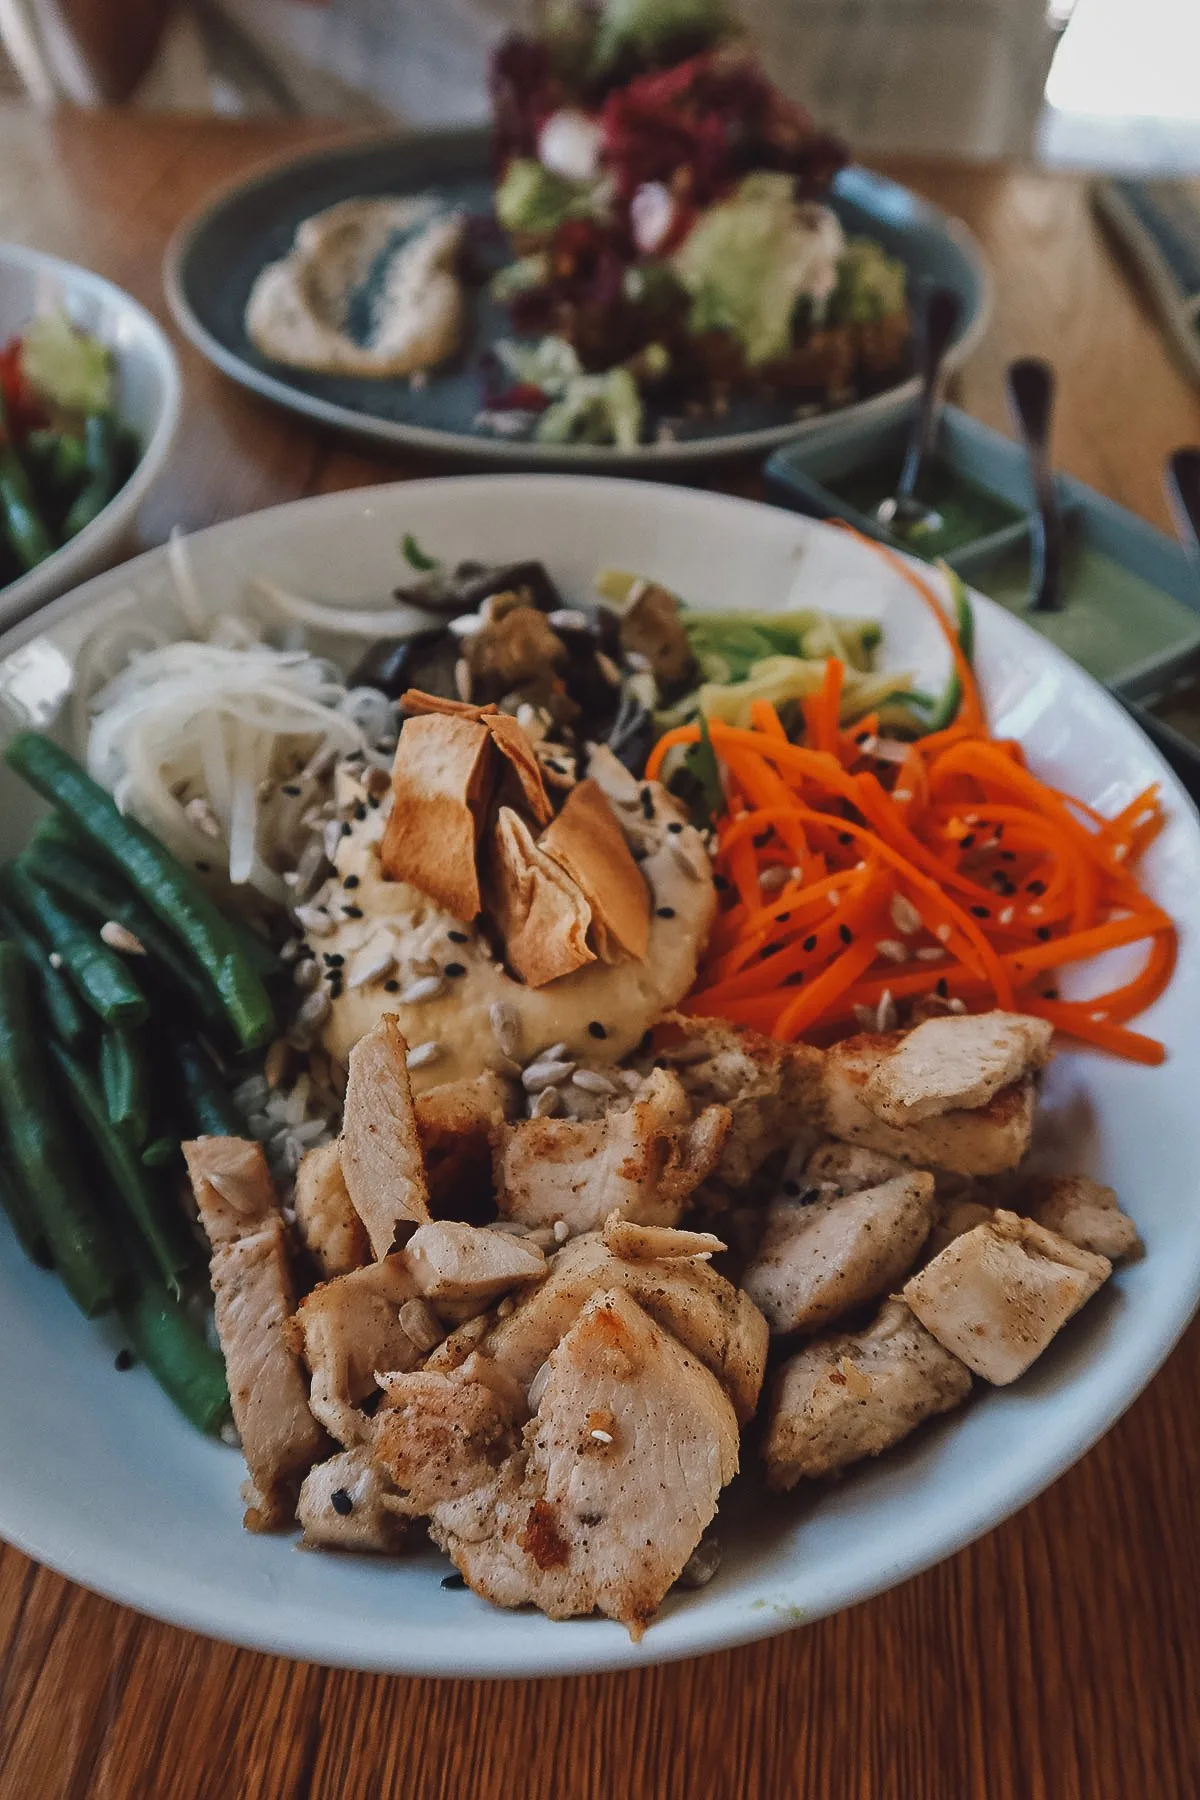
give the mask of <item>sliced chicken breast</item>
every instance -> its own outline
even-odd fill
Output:
[[[562,1219],[573,1234],[598,1229],[613,1211],[640,1224],[674,1225],[681,1215],[688,1197],[716,1164],[729,1120],[725,1109],[709,1108],[693,1122],[691,1106],[676,1076],[656,1069],[641,1095],[629,1108],[609,1110],[601,1119],[583,1121],[531,1118],[503,1130],[496,1160],[496,1196],[503,1215],[529,1226],[551,1225]]]
[[[738,1428],[731,1404],[714,1377],[626,1293],[616,1289],[593,1296],[550,1358],[535,1417],[526,1428],[522,1450],[508,1459],[492,1484],[434,1508],[430,1534],[447,1550],[473,1590],[497,1604],[512,1607],[532,1603],[553,1619],[601,1611],[640,1637],[714,1517],[721,1490],[738,1470]]]
[[[971,1389],[971,1372],[921,1325],[903,1300],[887,1300],[875,1321],[865,1331],[817,1337],[783,1365],[773,1383],[763,1450],[769,1488],[789,1489],[802,1479],[828,1475],[897,1444],[926,1418],[949,1410],[966,1399]]]
[[[1113,1263],[1139,1255],[1142,1247],[1136,1224],[1121,1210],[1114,1190],[1083,1176],[1042,1178],[1034,1183],[1024,1198],[1033,1219],[1046,1228],[1057,1233],[1079,1248],[1107,1257]]]
[[[823,1107],[821,1081],[824,1052],[804,1044],[782,1044],[750,1030],[737,1029],[724,1021],[672,1015],[669,1022],[683,1034],[665,1052],[695,1106],[722,1104],[730,1109],[731,1125],[712,1179],[724,1189],[743,1189],[770,1155],[805,1141],[815,1144],[821,1134]]]
[[[813,1331],[890,1289],[912,1266],[933,1222],[934,1177],[924,1172],[911,1171],[875,1187],[808,1202],[783,1198],[770,1207],[766,1232],[758,1252],[743,1272],[742,1287],[766,1318],[773,1332]]]
[[[927,1020],[903,1035],[893,1052],[879,1062],[862,1088],[862,1100],[878,1117],[901,1128],[952,1111],[981,1109],[1003,1089],[1045,1065],[1049,1059],[1053,1027],[1043,1019],[1001,1011],[975,1015],[951,1015]]]
[[[365,1449],[345,1450],[312,1468],[302,1483],[295,1516],[303,1529],[302,1548],[337,1549],[393,1555],[403,1549],[410,1525],[387,1502],[390,1489],[386,1477]]]
[[[960,1236],[905,1284],[904,1298],[926,1329],[976,1373],[995,1385],[1006,1385],[1023,1374],[1072,1315],[1092,1296],[1112,1271],[1109,1259],[1072,1245],[1062,1236],[1011,1212],[997,1211],[993,1218]]]
[[[861,1146],[829,1140],[815,1149],[804,1167],[801,1189],[817,1189],[823,1194],[847,1194],[878,1186],[898,1176],[908,1173],[908,1166],[896,1158]]]
[[[388,1015],[351,1050],[339,1155],[347,1189],[368,1234],[374,1256],[381,1259],[392,1249],[398,1227],[406,1222],[425,1223],[429,1218],[428,1193],[407,1065],[407,1045],[394,1016]]]
[[[208,1137],[186,1142],[183,1147],[199,1215],[211,1245],[210,1271],[215,1303],[215,1322],[226,1366],[232,1410],[250,1474],[245,1521],[248,1529],[269,1530],[285,1525],[292,1515],[295,1481],[328,1449],[325,1435],[309,1410],[307,1384],[300,1362],[287,1341],[285,1325],[296,1304],[285,1229],[261,1146],[248,1140]]]
[[[542,1249],[525,1239],[452,1221],[434,1221],[417,1229],[402,1252],[418,1291],[434,1303],[469,1302],[475,1311],[483,1311],[494,1300],[516,1288],[543,1279],[548,1269]]]
[[[338,1143],[332,1142],[309,1151],[302,1159],[296,1173],[294,1203],[298,1233],[325,1280],[363,1266],[370,1258],[370,1247],[365,1228],[352,1202],[342,1174]]]
[[[631,1294],[656,1322],[670,1332],[722,1382],[742,1423],[754,1414],[764,1374],[768,1339],[766,1321],[748,1296],[718,1273],[703,1258],[666,1256],[650,1261],[613,1254],[599,1234],[588,1234],[569,1243],[551,1261],[547,1280],[520,1303],[508,1317],[498,1320],[484,1341],[488,1354],[528,1389],[548,1357],[596,1292],[619,1288]]]
[[[372,1453],[395,1494],[397,1509],[416,1518],[429,1515],[440,1505],[491,1487],[503,1463],[521,1446],[521,1429],[530,1415],[523,1388],[488,1358],[474,1351],[457,1367],[444,1372],[420,1371],[390,1375],[384,1383],[385,1399],[372,1425]]]
[[[886,1121],[866,1103],[865,1092],[874,1075],[901,1040],[900,1034],[861,1034],[836,1044],[825,1056],[823,1078],[825,1131],[835,1138],[887,1154],[913,1166],[965,1175],[991,1175],[1016,1167],[1028,1149],[1032,1133],[1035,1083],[1029,1074],[997,1091],[982,1108],[950,1110],[900,1127]]]
[[[311,1374],[310,1406],[313,1413],[339,1443],[350,1448],[367,1440],[369,1420],[360,1407],[376,1390],[375,1372],[415,1368],[443,1332],[438,1320],[418,1297],[419,1290],[403,1253],[397,1253],[319,1286],[300,1303],[289,1326],[290,1339],[304,1359]]]

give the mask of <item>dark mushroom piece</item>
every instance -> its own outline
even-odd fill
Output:
[[[350,685],[376,688],[392,700],[397,700],[405,690],[412,687],[446,698],[457,698],[455,667],[461,653],[458,641],[446,627],[436,627],[418,632],[403,640],[378,640],[366,650],[350,677]]]

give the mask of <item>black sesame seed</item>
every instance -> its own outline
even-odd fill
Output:
[[[356,821],[361,822],[365,821],[367,809],[365,805],[360,802],[354,807],[354,817]]]
[[[464,944],[469,942],[469,934],[455,930],[449,930],[448,935],[449,941],[459,944]]]
[[[773,944],[765,947],[761,953],[764,960],[777,954],[785,947],[781,944]]]
[[[1047,941],[1052,937],[1051,927],[1043,925],[1036,929],[1035,935],[1039,941]]]
[[[341,830],[343,838],[351,835],[352,828],[349,822],[343,822]]]
[[[381,803],[378,795],[372,794],[368,796],[367,804],[372,809],[378,809]]]
[[[838,843],[844,845],[849,845],[853,843],[853,834],[846,832],[841,832],[836,835]]]
[[[332,969],[341,968],[344,964],[345,959],[343,954],[342,953],[323,953],[323,960],[327,967]]]
[[[197,871],[203,873],[208,873],[211,869],[211,864],[203,860],[197,860],[194,865]]]
[[[591,1020],[587,1028],[590,1036],[596,1039],[601,1040],[605,1039],[607,1035],[606,1027],[598,1020]]]
[[[668,824],[667,830],[670,834],[675,835],[681,834],[684,828],[681,822],[672,822]]]
[[[338,1515],[344,1517],[349,1516],[353,1510],[353,1502],[350,1495],[345,1489],[339,1488],[331,1493],[331,1504]]]
[[[653,1039],[653,1034],[651,1029],[647,1029],[640,1040],[637,1048],[639,1053],[645,1053],[651,1047]]]
[[[968,833],[959,840],[959,848],[963,851],[969,851],[974,845],[976,840],[974,833]]]
[[[990,911],[987,907],[980,905],[973,905],[970,909],[973,916],[980,919],[988,919],[990,916]]]
[[[345,877],[342,884],[345,889],[352,890],[358,887],[360,883],[360,879],[357,875],[351,874]]]
[[[728,879],[719,874],[714,874],[712,880],[714,888],[719,892],[724,892],[728,890],[730,885]]]
[[[341,908],[345,918],[358,919],[364,916],[362,908],[354,905],[348,905]]]
[[[400,985],[399,981],[394,979],[389,979],[383,984],[386,992],[398,992]]]
[[[793,971],[786,976],[784,980],[784,985],[793,986],[798,986],[802,984],[804,976],[802,971]]]
[[[114,1361],[114,1366],[117,1371],[124,1372],[132,1368],[135,1364],[136,1359],[132,1351],[127,1348],[123,1348],[117,1352]]]
[[[1017,860],[1017,853],[1013,851],[1005,849],[1000,852],[1001,857],[1007,861],[1012,862]]]
[[[460,1574],[456,1572],[442,1578],[440,1584],[443,1589],[451,1591],[465,1590],[467,1586],[465,1578]]]
[[[752,839],[753,847],[760,849],[765,848],[770,841],[771,833],[769,829],[754,835]]]
[[[456,961],[445,964],[444,973],[448,978],[457,978],[465,976],[467,972],[465,965]]]
[[[814,933],[803,940],[802,949],[807,953],[813,952],[817,945],[817,938]]]
[[[657,916],[666,919],[670,919],[676,917],[675,908],[668,906],[661,906],[656,909]]]
[[[944,999],[948,997],[949,992],[947,979],[944,976],[937,981],[935,988],[935,992],[939,997]]]
[[[293,783],[283,784],[282,793],[290,797],[298,797],[301,793],[301,787]]]
[[[1032,895],[1039,896],[1046,892],[1046,882],[1039,880],[1032,880],[1026,884],[1026,891]]]
[[[774,915],[776,922],[784,924],[790,921],[791,913],[787,910]]]
[[[1047,1000],[1054,1001],[1059,998],[1059,991],[1055,988],[1050,988],[1045,990],[1042,997]]]
[[[644,786],[640,791],[640,801],[643,814],[647,820],[652,820],[654,816],[654,803],[652,793],[648,786]]]
[[[843,945],[849,946],[853,940],[853,934],[849,927],[844,924],[839,926],[839,936]]]

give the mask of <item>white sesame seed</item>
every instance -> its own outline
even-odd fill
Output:
[[[944,959],[946,952],[939,944],[935,946],[924,946],[916,950],[915,955],[917,960],[928,963],[940,961]]]
[[[1101,1023],[1105,1021],[1108,1016],[1106,1012],[1102,1010],[1098,1010],[1091,1013],[1089,1016],[1092,1022],[1097,1023]]]
[[[311,957],[307,957],[295,964],[293,971],[293,980],[295,985],[303,991],[310,991],[316,988],[320,980],[320,968],[316,960]]]
[[[905,804],[909,802],[913,799],[913,794],[911,790],[907,788],[898,787],[893,790],[892,797],[894,801],[901,804]]]
[[[553,1233],[555,1241],[560,1244],[565,1242],[570,1235],[569,1227],[564,1219],[559,1218],[553,1222]]]
[[[909,956],[909,948],[903,943],[895,939],[882,939],[877,941],[875,947],[878,954],[888,961],[895,963],[902,963],[907,961]]]
[[[997,921],[999,925],[1006,926],[1011,923],[1015,915],[1015,911],[1014,907],[1010,905],[1000,910],[997,916]]]
[[[323,908],[305,905],[294,908],[294,916],[298,925],[311,937],[327,937],[334,932],[334,922]]]
[[[126,927],[117,920],[107,920],[100,926],[99,937],[110,948],[126,954],[142,956],[146,954],[144,944]]]
[[[48,959],[50,966],[56,970],[62,969],[63,964],[63,960],[61,955],[57,952],[50,952]]]
[[[881,1033],[893,1030],[898,1023],[898,1015],[892,994],[889,989],[885,989],[880,998],[875,1018],[875,1030]]]
[[[911,936],[921,928],[921,917],[915,906],[904,894],[897,892],[890,902],[890,915],[897,930],[904,936]]]
[[[835,908],[841,903],[841,895],[840,890],[831,890],[828,895],[828,900],[831,907]]]
[[[1126,844],[1118,843],[1113,846],[1112,853],[1114,860],[1121,861],[1125,859],[1128,853],[1128,847]]]
[[[613,1434],[599,1428],[591,1429],[590,1435],[593,1440],[603,1445],[611,1445],[614,1441]]]
[[[426,1066],[437,1060],[442,1054],[442,1045],[435,1040],[429,1040],[408,1050],[406,1061],[408,1069],[414,1069]]]
[[[417,1005],[432,999],[442,992],[443,984],[440,977],[434,975],[422,976],[399,993],[397,1003],[403,1005]]]
[[[965,1002],[960,998],[954,997],[947,1001],[948,1008],[952,1013],[959,1014],[964,1014],[966,1010]]]
[[[934,935],[942,944],[948,943],[952,935],[950,926],[944,923],[939,925],[935,928]]]
[[[324,824],[323,831],[323,847],[326,858],[330,861],[335,861],[336,853],[342,837],[341,824],[335,819],[331,819]]]
[[[1043,914],[1044,908],[1039,904],[1030,904],[1027,910],[1031,917],[1038,917]]]

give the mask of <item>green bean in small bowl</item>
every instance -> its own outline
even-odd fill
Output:
[[[0,242],[0,625],[12,623],[114,560],[127,543],[138,508],[166,461],[178,422],[180,383],[176,357],[160,327],[132,298],[97,275],[31,249]]]

